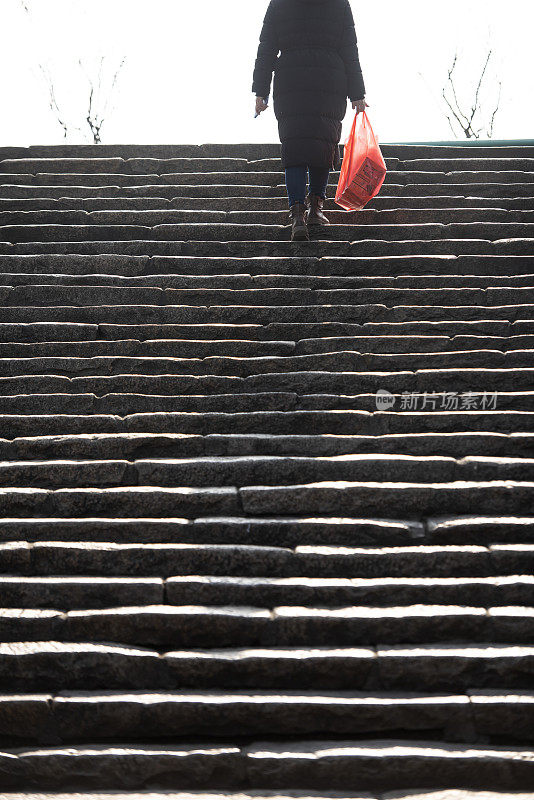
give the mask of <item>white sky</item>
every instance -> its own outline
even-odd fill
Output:
[[[63,132],[48,107],[48,92],[37,65],[45,63],[54,80],[58,104],[71,125],[83,125],[88,95],[87,80],[77,62],[82,57],[88,74],[96,74],[100,56],[105,56],[105,76],[111,75],[123,56],[127,56],[112,110],[102,130],[103,143],[278,142],[278,133],[272,107],[253,120],[252,71],[267,0],[25,0],[32,13],[26,15],[19,0],[0,0],[0,28],[3,37],[0,52],[0,145],[54,144],[63,142]],[[488,89],[481,96],[489,119],[497,96],[497,76],[502,82],[501,107],[496,119],[493,138],[534,138],[534,71],[532,67],[534,0],[446,0],[351,0],[366,88],[369,118],[381,142],[453,139],[440,97],[456,48],[459,97],[469,106],[490,46],[493,50],[486,77]],[[73,131],[67,141],[78,143],[90,141],[84,133]],[[352,111],[348,105],[342,137],[349,133]]]

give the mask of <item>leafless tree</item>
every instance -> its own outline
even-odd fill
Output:
[[[104,64],[106,56],[101,56],[96,79],[91,78],[87,73],[82,61],[79,59],[79,66],[85,73],[88,81],[89,87],[88,110],[86,120],[95,144],[101,144],[101,130],[104,123],[107,118],[107,114],[111,112],[112,108],[111,102],[114,96],[120,72],[121,72],[127,58],[123,57],[113,75],[109,89],[106,94],[103,79]]]
[[[63,107],[58,103],[55,80],[51,70],[46,63],[38,62],[38,68],[47,88],[49,107],[63,131],[63,138],[66,139],[70,131],[77,131],[83,134],[90,135],[94,144],[100,144],[102,127],[114,107],[112,101],[115,97],[120,73],[126,62],[126,56],[122,57],[118,66],[112,74],[111,80],[106,89],[105,75],[107,66],[106,57],[101,55],[96,72],[93,66],[84,63],[83,59],[78,59],[78,66],[82,72],[87,82],[86,87],[79,91],[88,92],[87,101],[87,111],[82,125],[77,125],[68,121],[68,115]],[[20,5],[31,20],[32,12],[29,0],[20,0]]]
[[[66,140],[69,132],[69,126],[59,107],[56,98],[54,84],[52,77],[48,68],[43,64],[39,62],[38,67],[43,77],[45,83],[47,87],[49,99],[48,100],[49,108],[55,116],[59,124],[63,130],[63,135]]]
[[[479,139],[482,131],[486,128],[485,132],[488,138],[492,138],[495,119],[499,109],[502,83],[498,80],[498,95],[495,107],[488,121],[480,127],[475,128],[475,117],[479,118],[484,114],[480,99],[480,92],[492,53],[490,48],[476,88],[473,102],[469,110],[463,111],[457,96],[457,92],[453,76],[458,57],[456,52],[451,67],[448,71],[448,79],[447,86],[442,89],[442,97],[448,109],[445,115],[455,136],[458,131],[454,128],[455,123],[461,130],[466,139],[474,138]],[[451,97],[447,96],[448,89]]]

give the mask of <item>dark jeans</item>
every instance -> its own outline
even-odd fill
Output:
[[[306,192],[307,178],[309,169],[309,188],[310,194],[315,194],[325,199],[330,169],[303,165],[289,167],[285,169],[285,174],[288,197],[289,208],[296,202],[304,203]]]

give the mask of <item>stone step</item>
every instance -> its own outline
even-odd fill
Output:
[[[102,789],[111,783],[119,789],[171,787],[175,788],[204,790],[224,786],[234,790],[244,787],[281,788],[365,790],[414,789],[414,768],[417,768],[416,788],[455,788],[484,789],[489,786],[498,791],[514,791],[518,787],[527,788],[531,783],[534,770],[534,752],[527,747],[496,745],[467,746],[434,739],[406,741],[402,739],[310,740],[293,740],[287,741],[260,741],[238,746],[219,741],[202,743],[202,750],[196,744],[134,745],[80,745],[72,747],[41,747],[37,749],[5,749],[2,756],[6,788],[23,789],[38,785],[44,789],[63,789],[84,783],[84,788]]]
[[[0,678],[9,691],[42,692],[73,690],[91,691],[98,690],[173,689],[190,687],[194,689],[290,689],[301,691],[304,685],[309,689],[360,691],[364,690],[413,691],[413,685],[428,692],[454,692],[490,689],[531,691],[534,672],[534,648],[529,645],[494,643],[420,643],[416,645],[379,645],[375,648],[314,647],[310,648],[256,647],[162,651],[88,642],[62,642],[53,640],[9,642],[0,644]]]
[[[165,518],[2,518],[0,529],[0,541],[38,542],[50,540],[52,530],[55,541],[78,542],[157,543],[226,544],[286,547],[292,548],[305,545],[348,546],[392,546],[407,545],[413,542],[446,545],[521,543],[534,544],[534,517],[468,516],[446,516],[430,517],[421,522],[408,519],[367,518],[229,517],[200,517],[195,519]]]
[[[108,182],[98,185],[83,175],[57,176],[55,181],[49,181],[47,175],[41,175],[38,180],[30,181],[26,175],[15,176],[7,174],[0,175],[0,199],[63,198],[161,198],[173,201],[177,198],[269,198],[280,199],[287,208],[287,190],[280,173],[256,173],[260,182],[250,182],[232,183],[231,174],[223,172],[216,183],[204,183],[200,172],[198,182],[184,181],[181,176],[168,176],[164,183],[156,181],[153,176],[145,176],[143,180],[138,180],[139,176],[132,177],[124,176],[120,184],[116,175],[107,175]],[[467,177],[456,177],[452,180],[446,181],[438,175],[438,180],[427,181],[426,173],[420,173],[420,179],[412,178],[412,182],[406,182],[402,173],[398,173],[397,183],[392,181],[390,174],[381,191],[381,197],[409,199],[420,198],[426,202],[435,197],[458,197],[510,199],[532,198],[532,184],[530,179],[521,179],[511,182],[502,182],[499,177],[500,173],[493,173],[491,181],[484,180],[482,175],[472,173]],[[337,187],[338,177],[333,174],[326,190],[329,203],[333,203]]]
[[[469,432],[512,434],[529,433],[532,423],[532,412],[488,410],[440,410],[438,406],[435,411],[377,411],[372,414],[361,410],[303,411],[267,411],[222,413],[208,411],[203,413],[155,412],[132,414],[123,418],[113,414],[5,414],[0,417],[2,435],[8,439],[24,436],[59,436],[85,434],[193,434],[197,436],[213,434],[213,443],[220,442],[221,449],[227,439],[231,455],[232,441],[227,435],[262,434],[265,442],[275,435],[289,437],[299,435],[306,438],[325,434],[348,437],[346,446],[352,446],[352,437],[409,434],[455,434]],[[330,454],[330,447],[338,448],[338,439],[321,446]],[[216,439],[221,434],[226,435],[226,439]],[[321,454],[314,447],[313,454]],[[294,446],[289,439],[287,447]],[[305,440],[299,439],[297,445]]]
[[[532,274],[532,262],[530,256],[512,255],[412,255],[367,257],[363,256],[296,256],[291,253],[284,257],[269,256],[265,257],[234,258],[182,256],[90,255],[72,254],[16,255],[0,254],[0,267],[6,275],[20,273],[39,281],[42,275],[77,275],[87,281],[97,274],[100,281],[108,276],[137,278],[148,283],[157,275],[168,276],[171,281],[176,278],[205,280],[205,276],[214,275],[224,281],[233,274],[249,273],[256,280],[277,279],[277,275],[288,273],[296,280],[341,279],[360,280],[364,283],[370,280],[380,281],[401,280],[420,280],[431,273],[447,280],[449,275],[476,277],[492,276],[496,272],[506,280],[514,276],[527,277]]]
[[[313,338],[294,341],[230,339],[215,340],[165,339],[142,341],[135,339],[72,341],[55,341],[0,343],[0,369],[3,373],[3,359],[28,359],[29,374],[34,372],[32,364],[38,359],[80,359],[110,357],[184,359],[197,359],[215,356],[233,358],[264,358],[317,355],[324,353],[354,353],[365,357],[375,355],[383,360],[395,356],[393,363],[401,363],[404,357],[414,362],[416,354],[423,358],[426,353],[433,362],[453,360],[462,352],[466,360],[473,362],[489,351],[493,354],[488,357],[494,367],[511,358],[517,365],[525,352],[526,367],[529,363],[528,351],[534,351],[534,334],[510,337],[457,335],[452,339],[446,336],[358,336]],[[48,372],[48,362],[43,361],[43,370]]]
[[[143,158],[98,157],[52,158],[38,158],[6,159],[0,160],[0,173],[28,173],[33,176],[44,173],[59,174],[67,174],[71,173],[90,174],[122,173],[131,175],[153,173],[156,177],[166,173],[195,172],[254,171],[260,168],[261,163],[250,162],[245,158],[233,157],[205,158],[176,157],[165,159],[147,157]],[[530,169],[529,159],[496,160],[492,159],[492,164],[495,168],[506,169],[512,166],[521,169]],[[275,159],[265,161],[270,167],[279,166]],[[394,160],[395,166],[399,160]]]
[[[422,604],[384,607],[356,606],[331,609],[300,606],[278,606],[270,609],[242,606],[208,606],[140,605],[110,608],[63,611],[44,609],[3,608],[0,624],[3,642],[16,642],[24,640],[78,642],[86,638],[93,642],[110,643],[158,649],[180,648],[293,647],[346,647],[425,643],[487,642],[530,645],[534,628],[534,608],[523,606],[490,607]]]
[[[513,320],[431,320],[416,319],[402,322],[322,322],[250,323],[234,325],[222,323],[190,324],[157,323],[119,324],[104,323],[44,322],[39,321],[14,323],[0,322],[0,342],[7,343],[104,340],[109,341],[132,339],[140,341],[170,339],[205,341],[210,340],[234,339],[238,333],[240,338],[252,341],[290,341],[299,342],[306,339],[322,339],[329,337],[413,336],[420,340],[425,336],[440,337],[447,336],[451,342],[457,336],[506,337],[532,335],[534,331],[534,320],[521,319]]]
[[[207,240],[185,241],[157,240],[87,241],[27,242],[13,243],[0,241],[0,255],[101,255],[104,251],[111,255],[157,257],[193,256],[197,258],[229,257],[233,258],[305,256],[326,257],[349,257],[456,256],[460,255],[469,256],[527,256],[532,249],[533,238],[506,238],[493,241],[486,239],[449,238],[419,239],[408,238],[401,241],[389,241],[385,239],[361,238],[353,241],[334,241],[314,239],[309,242],[292,242],[288,239],[270,240],[237,240],[223,241]],[[533,267],[530,260],[526,271],[531,272]]]
[[[510,795],[499,792],[475,791],[460,789],[425,792],[419,791],[415,794],[410,790],[385,794],[381,792],[380,796],[359,792],[357,797],[344,791],[343,797],[349,800],[509,800]],[[226,791],[221,793],[213,791],[197,793],[189,791],[185,794],[169,792],[159,793],[150,793],[148,800],[272,800],[273,793],[266,790],[248,790],[235,794]],[[119,792],[111,793],[102,792],[94,793],[76,792],[76,800],[147,800],[147,793]],[[339,800],[340,793],[316,792],[308,791],[305,796],[314,800]],[[71,800],[73,794],[53,793],[39,793],[39,800]],[[302,797],[302,792],[284,791],[277,790],[275,796],[281,800],[294,800]],[[2,800],[30,800],[31,795],[24,793],[10,793],[2,793]],[[532,800],[531,795],[517,792],[513,794],[514,800]]]
[[[219,340],[161,340],[142,342],[134,339],[113,341],[109,340],[97,340],[70,342],[57,341],[33,343],[0,343],[0,371],[2,358],[48,357],[65,358],[89,358],[103,356],[151,356],[171,358],[177,356],[197,359],[216,355],[242,358],[257,357],[287,356],[295,354],[297,349],[295,342],[274,340],[258,341],[235,338]],[[531,347],[534,343],[534,336],[519,336],[512,339],[492,337],[481,341],[481,337],[468,337],[472,342],[458,342],[458,349],[464,349],[469,343],[481,348],[484,343],[493,350],[499,350],[500,346],[515,349]],[[324,350],[319,341],[315,349],[311,343],[302,350],[303,354],[311,348],[312,352]],[[449,338],[443,337],[443,341],[437,339],[442,349],[449,348]],[[398,345],[402,347],[402,339],[398,339]],[[381,349],[378,341],[374,349]],[[382,346],[382,350],[389,343],[385,341]],[[427,349],[440,349],[435,346]],[[418,340],[414,337],[414,345]]]
[[[265,158],[277,158],[280,154],[280,145],[277,141],[268,143],[217,143],[195,144],[152,145],[125,144],[101,145],[34,145],[26,147],[1,147],[0,152],[0,159],[17,158],[92,158],[109,157],[127,158],[131,157],[174,158],[210,158],[219,157],[244,158],[249,160]],[[386,157],[411,158],[451,158],[458,159],[478,157],[501,158],[534,158],[534,145],[513,141],[497,145],[492,140],[486,142],[466,143],[462,145],[455,144],[411,143],[381,143],[380,147]],[[345,147],[340,143],[341,154]]]
[[[227,603],[268,607],[280,604],[323,607],[367,605],[383,606],[390,605],[433,604],[477,606],[526,605],[532,601],[533,575],[480,578],[297,578],[240,577],[188,575],[170,577],[165,582],[166,601],[172,604],[183,605],[198,603],[213,605]],[[18,591],[26,587],[24,581],[29,580],[27,596],[28,605],[35,599],[36,583],[39,588],[37,607],[42,607],[39,579],[0,578],[2,589],[9,598],[8,580],[12,582],[11,596],[14,604],[22,605],[15,594],[15,585],[20,581]],[[51,605],[49,582],[45,587],[47,602]],[[58,591],[63,579],[53,578]]]
[[[308,242],[292,242],[287,239],[271,240],[238,240],[222,241],[208,240],[186,241],[168,240],[76,241],[0,243],[0,255],[101,255],[104,251],[111,255],[156,257],[191,256],[197,258],[230,257],[234,258],[304,256],[312,254],[316,257],[354,257],[449,256],[482,256],[486,255],[525,256],[532,250],[532,238],[508,238],[495,240],[462,238],[406,239],[399,241],[389,241],[385,239],[369,239],[361,238],[354,241],[334,241],[315,239]],[[533,267],[530,260],[526,271],[531,272]],[[368,225],[362,233],[368,232]]]
[[[287,195],[261,197],[237,195],[233,197],[155,197],[119,197],[85,197],[81,195],[60,197],[35,196],[24,198],[8,198],[2,197],[7,187],[3,186],[0,190],[0,211],[10,212],[17,211],[69,211],[73,210],[96,211],[128,210],[135,211],[186,209],[199,209],[205,211],[288,211]],[[405,194],[400,197],[386,195],[387,186],[383,193],[371,199],[365,207],[365,211],[378,210],[418,209],[422,210],[453,208],[458,209],[492,209],[514,211],[525,211],[534,210],[534,199],[527,196],[513,197],[479,197],[449,194],[411,197]],[[344,213],[331,196],[327,196],[325,208]]]
[[[74,609],[103,608],[113,606],[129,606],[139,603],[143,605],[161,604],[166,602],[164,596],[165,581],[159,578],[99,577],[71,577],[43,576],[35,577],[7,576],[1,575],[0,580],[3,607],[52,609],[57,608]],[[522,597],[522,582],[520,578],[516,591],[512,589],[507,593],[507,597],[514,598]],[[3,716],[0,709],[0,720]],[[0,721],[0,737],[2,726]]]
[[[484,306],[534,304],[534,280],[532,286],[504,287],[417,288],[377,287],[339,288],[271,287],[241,288],[163,288],[147,286],[51,285],[41,284],[34,285],[0,286],[0,299],[6,307],[34,305],[38,307],[49,306],[130,305],[179,305],[236,306],[241,304],[259,306],[280,304],[281,306],[382,304],[390,306],[404,305],[469,306]]]
[[[122,606],[163,604],[182,605],[200,604],[210,606],[227,605],[268,607],[287,605],[333,607],[367,605],[375,606],[425,604],[435,605],[498,606],[526,606],[531,602],[534,583],[533,575],[463,578],[450,577],[440,578],[328,578],[292,577],[288,578],[187,575],[166,578],[50,576],[27,577],[0,576],[0,585],[3,607],[75,610]]]
[[[57,174],[74,173],[87,174],[98,173],[149,174],[157,176],[172,174],[199,172],[208,174],[215,172],[254,172],[259,171],[278,172],[280,168],[279,155],[252,160],[238,156],[186,157],[132,157],[128,158],[112,157],[57,157],[41,158],[35,157],[4,159],[0,160],[0,172],[36,175],[44,173]],[[413,171],[454,173],[461,165],[463,171],[534,171],[534,158],[527,156],[512,157],[492,156],[477,157],[475,153],[463,157],[459,166],[456,154],[449,156],[422,158],[406,158],[402,161],[399,157],[385,156],[386,166],[389,172],[394,171],[413,172]]]
[[[106,730],[106,741],[159,741],[163,728],[168,736],[232,736],[237,729],[242,736],[272,735],[277,736],[350,735],[388,735],[402,730],[418,736],[439,736],[450,742],[469,741],[470,736],[483,741],[487,735],[499,731],[501,739],[528,743],[534,692],[525,692],[520,696],[480,690],[464,694],[444,695],[414,693],[286,691],[280,694],[264,691],[214,691],[201,693],[174,690],[167,692],[100,693],[66,692],[59,694],[5,694],[0,697],[0,731],[11,734],[17,745],[34,743],[45,744],[98,741],[101,731]],[[10,724],[13,716],[16,720],[15,731]]]
[[[210,434],[205,436],[179,433],[117,433],[34,436],[0,440],[0,458],[4,461],[17,461],[31,459],[98,459],[173,458],[197,457],[294,456],[314,458],[370,453],[421,456],[446,456],[460,459],[465,457],[466,451],[470,456],[534,458],[534,433],[516,433],[463,430],[458,426],[454,432],[399,433],[344,436],[336,435]],[[36,396],[35,411],[42,409],[43,396]],[[18,396],[15,404],[21,402]]]
[[[376,336],[327,337],[304,339],[295,342],[294,355],[314,354],[320,352],[356,351],[361,353],[394,354],[405,354],[412,355],[425,352],[435,354],[449,352],[456,350],[473,353],[484,350],[498,350],[509,353],[520,350],[532,349],[534,342],[534,335],[500,337],[496,336],[458,335],[451,338],[444,336],[413,336],[399,337],[374,335]],[[37,348],[37,353],[42,345],[34,344],[16,345],[17,348]],[[63,344],[52,343],[55,353],[63,349]],[[280,343],[273,341],[273,349]],[[0,353],[4,352],[0,346]]]
[[[191,374],[184,368],[182,373],[175,369],[175,374],[140,374],[133,371],[117,374],[76,376],[62,375],[22,375],[0,378],[0,394],[10,396],[34,394],[77,394],[92,393],[100,397],[113,393],[161,396],[245,393],[262,393],[279,392],[331,394],[361,391],[408,395],[399,409],[430,410],[473,408],[474,402],[462,397],[477,392],[485,395],[477,408],[497,410],[495,392],[529,391],[532,386],[533,370],[527,367],[492,368],[479,365],[492,360],[484,360],[468,368],[466,360],[454,367],[434,368],[428,362],[425,368],[420,364],[415,373],[408,370],[365,372],[334,371],[336,366],[328,363],[329,355],[324,355],[323,371],[306,371],[258,372],[239,377],[221,374],[215,375],[206,370]],[[212,432],[211,423],[227,424],[231,421],[238,423],[238,432],[307,433],[300,428],[290,431],[289,414],[285,424],[280,416],[266,416],[267,412],[235,414],[231,417],[187,414],[173,418],[185,424],[184,432]],[[318,424],[321,432],[353,434],[362,430],[353,426],[361,421],[350,408],[344,412],[331,404],[321,415],[323,408],[321,401],[312,405],[312,411],[319,410],[315,417],[304,418],[305,410],[293,418],[301,424],[312,420]],[[427,406],[420,405],[423,401],[411,396],[421,393],[434,396]],[[493,381],[491,393],[487,389],[489,377]],[[206,425],[206,430],[199,431],[199,425]],[[162,432],[179,432],[175,428]],[[158,427],[151,432],[162,431]]]
[[[485,171],[518,169],[526,171],[534,171],[534,158],[527,157],[522,159],[496,157],[486,154],[482,157],[478,157],[475,153],[463,158],[460,165],[458,165],[458,158],[453,155],[416,158],[409,158],[392,163],[393,169],[411,172],[415,170],[430,171],[443,171],[448,173],[458,171],[456,166],[461,166],[462,170]],[[273,164],[277,160],[273,159]],[[389,164],[385,164],[390,169]]]
[[[161,290],[258,290],[268,289],[325,290],[371,290],[375,291],[398,290],[446,290],[477,289],[482,292],[491,289],[521,289],[534,287],[534,274],[501,275],[453,274],[414,274],[391,276],[359,276],[296,274],[262,274],[256,275],[248,273],[213,275],[177,275],[161,274],[128,276],[122,275],[47,273],[43,271],[38,274],[31,272],[0,272],[0,286],[27,290],[45,287],[46,292],[50,286],[96,288],[100,290],[104,287]],[[289,260],[284,267],[288,269],[292,266]],[[499,267],[498,260],[495,269]]]
[[[493,195],[478,197],[469,192],[469,197],[463,194],[452,195],[445,190],[443,195],[435,194],[412,196],[408,194],[408,187],[390,184],[385,186],[381,194],[371,199],[359,214],[409,210],[413,213],[419,211],[427,213],[437,210],[439,214],[446,208],[462,209],[466,211],[470,209],[520,211],[530,211],[534,209],[534,199],[526,195],[515,197]],[[218,211],[268,212],[288,211],[288,202],[287,195],[274,195],[266,193],[265,197],[249,196],[223,197],[184,197],[161,198],[159,209],[198,209]],[[0,209],[8,211],[18,210],[81,209],[91,211],[121,209],[156,209],[155,198],[132,198],[127,197],[98,199],[84,198],[47,198],[20,200],[0,200]],[[335,192],[329,188],[326,197],[325,210],[330,213],[335,212],[347,214],[335,201]],[[502,194],[508,194],[508,189],[503,190]],[[27,205],[36,202],[35,206]]]
[[[77,342],[135,340],[139,342],[169,340],[222,341],[238,338],[248,341],[301,342],[308,339],[345,338],[355,337],[365,339],[371,342],[386,337],[413,337],[422,342],[428,337],[441,341],[445,336],[452,345],[457,337],[503,338],[534,335],[534,320],[419,320],[406,322],[324,322],[268,323],[261,325],[254,323],[233,325],[222,323],[193,324],[151,323],[126,324],[59,322],[24,322],[14,323],[0,322],[0,340],[1,344],[20,343]]]
[[[10,169],[9,161],[7,170],[3,170],[0,161],[0,185],[37,186],[59,185],[80,187],[109,186],[122,188],[148,185],[195,186],[224,185],[228,186],[253,185],[272,187],[282,184],[284,177],[278,159],[270,164],[264,161],[253,163],[245,170],[236,169],[229,165],[227,169],[215,168],[208,171],[190,170],[191,171],[176,170],[158,174],[148,171],[150,167],[135,173],[123,167],[121,172],[114,171],[115,164],[105,166],[94,161],[96,172],[86,172],[73,164],[71,170],[48,172],[43,170],[30,173]],[[516,168],[513,160],[507,169],[492,168],[491,164],[480,168],[470,168],[467,161],[465,169],[457,169],[448,171],[416,167],[405,169],[389,169],[383,184],[387,193],[389,185],[469,185],[482,183],[502,186],[534,182],[534,170],[529,162],[526,169]],[[339,171],[331,171],[328,185],[334,194],[340,177]]]
[[[227,222],[193,222],[187,223],[146,225],[110,224],[90,225],[48,224],[0,225],[0,241],[12,243],[70,242],[111,241],[181,241],[196,242],[213,241],[217,242],[263,240],[276,242],[289,240],[290,223],[264,224]],[[368,239],[396,242],[408,239],[427,240],[469,239],[478,238],[493,241],[501,239],[523,238],[534,239],[534,222],[500,222],[474,222],[381,224],[369,223],[364,225],[353,223],[329,225],[324,231],[320,231],[320,238],[329,241],[340,241],[345,244],[349,241]]]
[[[533,286],[534,274],[525,271],[529,261],[521,256],[478,256],[468,257],[443,256],[416,258],[407,261],[407,257],[301,259],[297,258],[245,259],[221,259],[214,257],[212,262],[202,258],[174,257],[164,258],[123,257],[57,256],[52,255],[41,258],[29,256],[0,256],[0,264],[6,271],[0,273],[1,285],[5,287],[37,287],[43,285],[90,286],[106,286],[171,289],[226,288],[244,289],[281,288],[334,289],[399,288],[403,289],[488,288]],[[165,273],[135,274],[142,270],[147,273],[152,266],[153,260]],[[217,274],[208,274],[209,266]]]
[[[331,456],[274,456],[270,455],[208,456],[188,458],[175,458],[103,460],[96,458],[81,460],[68,459],[48,460],[0,461],[0,486],[5,487],[40,487],[44,488],[138,486],[162,487],[191,486],[195,487],[214,486],[280,485],[324,481],[429,483],[464,481],[534,481],[534,458],[509,458],[471,455],[456,459],[450,457],[433,455],[421,456],[370,452]]]
[[[388,306],[384,303],[330,303],[306,305],[245,305],[183,305],[179,304],[143,305],[136,304],[84,305],[27,305],[3,306],[3,321],[8,322],[78,322],[94,324],[206,324],[224,323],[228,325],[286,323],[291,322],[322,323],[417,322],[421,320],[440,322],[502,320],[509,322],[520,320],[534,321],[534,303],[529,302],[531,292],[526,290],[523,302],[507,303],[505,295],[500,303],[496,297],[493,305],[454,305],[455,299],[451,297],[451,305],[437,305],[432,303],[432,295],[426,298],[426,304]],[[286,292],[286,301],[292,299]]]
[[[110,393],[99,396],[89,393],[72,393],[5,395],[0,398],[0,413],[7,415],[42,415],[45,397],[47,415],[85,415],[92,413],[100,415],[109,413],[121,416],[150,412],[217,413],[320,411],[365,411],[375,413],[378,406],[376,394],[345,395],[329,394],[299,394],[288,392],[237,392],[224,394],[193,395],[122,393]],[[488,409],[503,412],[531,412],[533,392],[472,392],[457,393],[450,401],[441,393],[436,397],[423,392],[413,392],[407,400],[406,395],[392,393],[390,410],[411,412],[446,411],[449,407],[451,412],[469,410],[478,412]],[[324,454],[334,454],[335,443],[323,444]],[[516,439],[515,445],[524,449],[529,446],[528,439]],[[447,433],[441,445],[449,439],[452,447],[459,445],[450,438],[452,433]],[[498,444],[488,439],[487,446],[492,449]],[[477,438],[484,431],[481,426],[474,434]],[[461,435],[470,435],[470,431],[460,431]],[[506,455],[505,451],[487,454]],[[489,424],[486,433],[490,433],[493,426]],[[425,442],[418,442],[424,448]]]
[[[415,538],[421,541],[425,540],[425,530],[422,522],[389,519],[293,518],[201,517],[189,519],[171,518],[35,518],[2,518],[0,529],[0,541],[48,541],[52,529],[57,541],[93,542],[105,541],[149,543],[232,544],[291,547],[305,543],[330,545],[379,544],[397,545],[409,543]],[[505,518],[473,519],[460,517],[431,520],[436,537],[477,537],[486,545],[494,528],[503,540],[532,541],[533,519],[527,518],[508,524]]]
[[[240,488],[239,493],[244,512],[251,515],[286,514],[329,514],[340,508],[349,514],[378,514],[380,508],[389,508],[392,514],[404,516],[452,513],[457,514],[467,513],[478,504],[488,513],[511,515],[528,513],[532,505],[534,483],[518,481],[457,481],[452,483],[346,482],[329,483],[325,482],[287,486],[248,486]]]
[[[412,353],[369,353],[348,349],[329,348],[326,352],[315,352],[296,356],[282,355],[250,355],[246,352],[229,356],[204,354],[197,358],[180,357],[95,355],[90,357],[72,356],[0,357],[0,379],[21,376],[44,376],[46,383],[46,376],[74,375],[72,387],[87,384],[90,376],[96,376],[95,386],[99,383],[98,379],[113,376],[135,375],[140,377],[155,376],[232,376],[243,377],[279,373],[293,373],[308,370],[354,373],[362,370],[392,372],[447,369],[472,367],[511,370],[518,368],[528,369],[533,362],[533,349],[522,349],[503,352],[495,349],[486,349]]]
[[[82,210],[0,211],[0,226],[35,225],[128,225],[155,226],[163,224],[229,223],[234,224],[286,225],[289,219],[287,204],[277,209],[259,208],[255,210],[248,208],[219,210],[195,208],[148,210],[100,210],[88,211]],[[351,212],[343,211],[331,204],[325,206],[330,224],[358,225],[440,223],[478,223],[485,222],[498,223],[531,223],[534,218],[534,210],[510,210],[499,208],[456,208],[452,202],[445,208],[412,209],[405,204],[400,209],[398,201],[395,209],[367,209]]]
[[[7,516],[21,515],[38,517],[45,516],[138,516],[149,507],[154,516],[168,516],[172,514],[183,517],[204,514],[209,511],[215,514],[242,514],[237,490],[232,487],[208,487],[194,488],[188,487],[162,488],[133,486],[133,487],[69,489],[54,490],[31,488],[0,489],[3,513]],[[510,482],[510,490],[516,485]]]
[[[175,543],[126,544],[109,542],[90,542],[42,541],[30,543],[9,541],[0,544],[2,574],[85,576],[89,575],[166,578],[177,575],[233,576],[294,578],[299,576],[340,578],[399,577],[451,577],[496,576],[530,574],[534,560],[534,545],[527,543],[518,544],[460,545],[425,544],[371,548],[367,547],[341,547],[314,545],[299,545],[289,548],[262,545]],[[9,501],[17,492],[3,489],[3,496]],[[530,629],[530,612],[525,611],[525,631]],[[91,490],[79,490],[79,496],[87,497]],[[124,513],[133,498],[126,497]],[[28,494],[38,495],[39,490],[27,490]],[[5,622],[8,627],[16,623]],[[62,490],[65,495],[74,493]],[[121,496],[118,489],[114,496]]]

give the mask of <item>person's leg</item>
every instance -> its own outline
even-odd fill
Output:
[[[328,225],[329,221],[322,211],[326,197],[326,193],[330,170],[329,168],[325,168],[309,166],[310,183],[309,194],[307,195],[306,202],[308,209],[306,213],[306,223],[312,228],[322,225]]]
[[[310,166],[309,171],[310,180],[309,181],[310,186],[309,191],[310,195],[314,194],[326,200],[326,191],[329,177],[330,169]]]
[[[307,172],[307,167],[302,165],[292,166],[285,169],[285,175],[289,207],[290,207],[296,202],[305,203]]]

